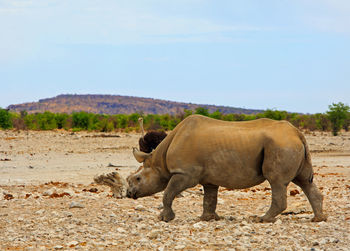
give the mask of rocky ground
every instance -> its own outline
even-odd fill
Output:
[[[91,184],[95,175],[117,170],[124,177],[139,166],[131,154],[131,147],[137,146],[138,134],[130,134],[72,133],[63,131],[47,132],[28,132],[0,131],[0,250],[66,250],[70,249],[91,250],[350,250],[350,133],[344,133],[340,136],[334,137],[326,133],[317,133],[305,134],[311,149],[315,172],[315,182],[320,188],[325,197],[324,206],[328,218],[328,222],[311,223],[312,210],[301,190],[292,184],[288,187],[288,207],[275,223],[253,223],[253,215],[263,215],[269,207],[271,191],[267,183],[248,189],[231,191],[220,187],[217,211],[224,218],[219,221],[202,222],[198,220],[201,213],[203,196],[200,186],[183,192],[183,196],[176,199],[173,206],[177,218],[169,223],[160,222],[157,218],[162,206],[162,193],[136,200],[113,198],[108,187]]]

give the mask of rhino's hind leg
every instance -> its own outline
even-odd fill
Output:
[[[306,180],[300,180],[300,177],[298,177],[292,181],[294,183],[300,187],[303,191],[307,197],[312,207],[314,214],[314,218],[311,220],[314,222],[326,221],[327,217],[327,216],[323,214],[323,209],[322,211],[323,203],[323,197],[321,193],[317,187],[312,181]]]
[[[203,213],[200,219],[204,221],[208,221],[213,219],[218,220],[221,218],[216,214],[215,209],[216,211],[217,201],[218,187],[219,186],[207,184],[209,185],[203,185],[204,189],[203,209]]]
[[[183,191],[188,188],[193,187],[198,184],[198,180],[194,179],[190,175],[182,174],[174,174],[170,179],[168,184],[164,192],[163,201],[163,211],[159,214],[159,219],[166,222],[173,220],[175,218],[175,214],[172,209],[172,203],[174,199],[177,195]]]
[[[269,181],[271,185],[272,195],[272,200],[271,205],[269,209],[264,216],[261,217],[260,221],[263,222],[275,222],[276,218],[275,217],[281,213],[286,209],[287,205],[287,185],[285,184],[277,183],[273,183]]]

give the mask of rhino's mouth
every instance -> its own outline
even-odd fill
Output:
[[[135,192],[128,191],[127,193],[127,197],[130,198],[137,200],[136,199],[138,198],[136,190]]]

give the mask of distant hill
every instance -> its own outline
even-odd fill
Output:
[[[224,106],[206,105],[186,103],[162,100],[158,99],[146,98],[128,96],[112,95],[60,95],[52,98],[42,99],[37,102],[26,103],[8,106],[9,110],[19,112],[24,110],[30,113],[41,113],[47,111],[58,113],[69,113],[83,111],[99,114],[129,114],[137,112],[142,112],[145,114],[177,114],[181,113],[185,110],[183,109],[194,110],[199,107],[205,107],[211,112],[218,110],[225,114],[231,113],[244,114],[253,114],[261,112],[263,110],[258,110],[238,108]]]

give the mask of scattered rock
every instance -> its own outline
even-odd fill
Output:
[[[126,233],[127,232],[124,228],[118,227],[117,230],[117,232],[122,233]]]
[[[84,204],[83,206],[81,203],[73,201],[73,202],[70,203],[69,208],[84,208]]]
[[[315,181],[324,196],[324,209],[329,216],[327,222],[311,223],[313,215],[312,209],[301,189],[293,184],[289,186],[288,191],[298,190],[300,194],[288,196],[288,208],[283,214],[278,216],[276,223],[254,223],[250,216],[255,215],[263,215],[270,208],[271,192],[268,181],[251,189],[231,190],[220,188],[217,213],[224,218],[218,221],[198,222],[198,218],[202,213],[203,198],[198,186],[190,189],[193,193],[184,192],[185,198],[174,199],[173,208],[176,215],[174,220],[166,223],[158,220],[158,216],[162,207],[162,193],[135,201],[130,199],[114,200],[104,187],[93,184],[85,185],[90,182],[86,176],[87,172],[72,183],[52,182],[34,184],[13,180],[13,185],[8,185],[6,180],[0,185],[0,228],[4,228],[6,234],[0,234],[1,249],[36,250],[170,250],[292,250],[348,250],[350,235],[349,225],[350,221],[350,203],[348,199],[350,188],[350,179],[346,169],[350,166],[347,156],[332,157],[333,164],[324,157],[314,160]],[[116,157],[116,152],[112,144],[104,145],[100,142],[92,147],[88,141],[95,141],[100,138],[91,139],[82,136],[79,145],[82,149],[73,148],[67,142],[61,156],[68,150],[75,150],[66,158],[84,157],[80,152],[93,153],[94,149],[103,145],[105,150],[98,150],[98,154],[91,159],[91,166],[103,167],[109,162],[122,164],[136,170],[133,157],[128,152],[129,163]],[[80,203],[86,209],[68,209],[72,200]],[[28,163],[17,164],[27,173],[36,171],[28,169]],[[129,138],[122,137],[137,144],[138,135],[132,133]],[[12,194],[14,198],[10,200],[3,199],[5,194]],[[66,137],[59,140],[67,141],[69,132],[59,132]],[[130,170],[120,168],[120,174],[125,175]],[[43,157],[47,152],[43,149],[44,154],[37,154],[33,157]],[[33,165],[38,169],[37,164],[39,159],[33,159]],[[8,170],[17,171],[4,167],[5,175]],[[337,137],[331,136],[332,141],[336,142]],[[85,166],[77,167],[85,172]],[[345,158],[345,163],[336,161]],[[44,191],[53,191],[43,196]],[[56,146],[51,149],[52,153],[56,151]],[[22,149],[13,146],[18,152]],[[82,131],[82,135],[90,134]],[[315,145],[309,147],[315,150]],[[47,160],[52,157],[47,154]],[[350,145],[348,138],[346,144]],[[62,177],[57,176],[57,181]],[[85,188],[87,192],[81,192]],[[70,194],[61,197],[65,193]],[[87,149],[88,144],[91,150]],[[45,134],[49,132],[39,132]]]
[[[282,224],[282,221],[279,219],[278,218],[275,222],[276,225],[278,225]]]
[[[181,245],[177,245],[173,248],[176,250],[179,250],[187,248],[186,247],[186,245],[179,244]]]
[[[140,204],[136,206],[135,209],[136,210],[140,211],[144,211],[147,209],[142,205]]]
[[[98,189],[96,188],[92,188],[88,189],[83,189],[82,191],[86,192],[97,193],[98,191]]]
[[[147,234],[148,238],[152,239],[156,239],[161,233],[161,231],[159,230],[152,230],[148,235]]]
[[[6,194],[8,193],[4,194],[4,199],[6,200],[10,200],[14,199],[14,196],[11,194]]]
[[[203,229],[207,227],[207,224],[203,222],[200,222],[193,224],[193,227],[196,229]]]
[[[48,197],[53,198],[60,198],[66,196],[70,196],[70,194],[68,193],[63,192],[65,193],[57,193],[55,192],[53,193]]]
[[[46,196],[50,196],[55,193],[56,193],[56,190],[53,188],[54,189],[50,189],[43,192],[43,195]]]
[[[68,211],[66,212],[64,212],[64,216],[67,217],[72,217],[73,215],[74,214]]]
[[[70,194],[68,195],[72,196],[76,193],[72,190],[70,189],[65,189],[64,191],[63,189],[63,193]]]
[[[37,211],[34,213],[37,215],[42,215],[46,212],[45,211],[44,209],[41,209]]]
[[[197,240],[201,243],[205,244],[209,242],[208,238],[200,238]]]
[[[77,246],[79,243],[78,241],[72,241],[68,243],[67,246],[72,248],[73,247]]]

